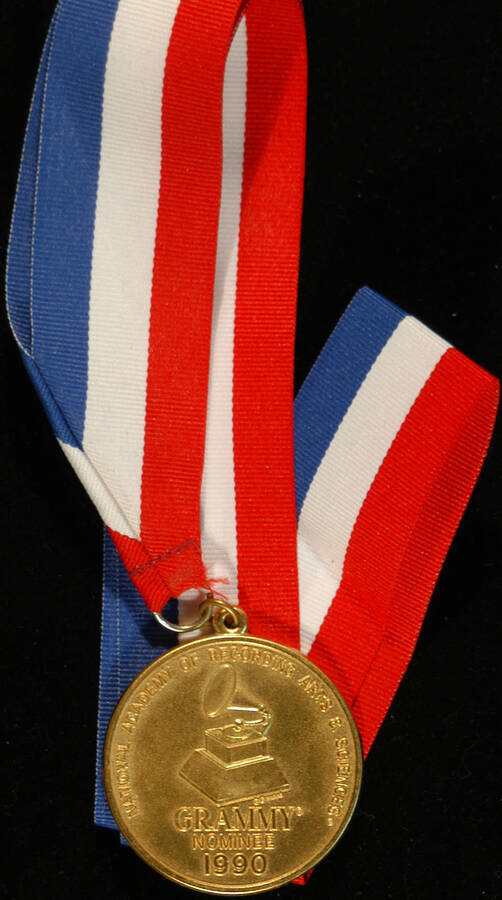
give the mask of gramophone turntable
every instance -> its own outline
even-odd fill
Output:
[[[230,664],[223,664],[210,678],[203,697],[203,709],[209,720],[218,720],[217,725],[206,729],[204,747],[194,749],[179,773],[202,794],[218,806],[289,790],[289,783],[271,754],[267,735],[272,723],[272,715],[258,700],[238,689],[235,668]]]

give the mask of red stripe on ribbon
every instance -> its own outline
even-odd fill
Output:
[[[137,589],[143,597],[148,600],[147,606],[154,611],[160,611],[164,606],[171,595],[169,583],[182,583],[191,576],[192,568],[192,561],[197,559],[198,547],[188,541],[157,556],[150,555],[144,545],[138,541],[108,528],[109,532],[129,574]],[[167,580],[171,571],[173,574],[172,581]],[[186,566],[186,575],[183,566]]]
[[[141,538],[169,589],[161,602],[141,589],[149,608],[159,610],[167,599],[191,587],[207,585],[200,549],[200,491],[203,467],[212,306],[222,169],[222,91],[226,56],[241,3],[235,0],[215,4],[209,0],[182,0],[175,20],[165,66],[162,118],[162,159],[157,231],[152,288],[144,454],[142,480]]]
[[[306,89],[306,52],[302,7],[291,0],[253,0],[246,8],[248,43],[248,91],[235,331],[234,425],[239,586],[252,626],[260,633],[298,647],[298,616],[295,507],[293,479],[293,371],[295,314],[304,166]],[[162,120],[162,164],[152,290],[142,486],[141,545],[113,534],[124,562],[150,609],[158,612],[167,600],[194,586],[208,586],[200,551],[200,491],[203,467],[212,303],[221,183],[221,132],[223,79],[228,48],[242,8],[241,0],[227,0],[216,7],[208,0],[182,0],[174,25],[165,68]]]
[[[342,582],[308,657],[336,683],[351,707],[367,754],[410,660],[430,596],[485,457],[494,422],[498,397],[498,381],[452,348],[441,359],[414,404],[388,452],[363,505],[352,534],[346,556]]]
[[[280,0],[258,0],[247,7],[248,67],[247,108],[235,325],[234,370],[234,439],[239,598],[248,615],[251,632],[297,647],[299,643],[293,441],[293,373],[296,302],[304,165],[306,88],[307,83],[305,35],[301,5]]]

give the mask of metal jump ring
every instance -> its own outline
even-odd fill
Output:
[[[233,622],[232,628],[239,626],[239,617],[236,608],[223,599],[210,594],[209,593],[200,605],[199,610],[201,614],[205,611],[208,606],[210,610],[213,606],[220,607],[217,614],[221,615],[223,611],[232,618]]]
[[[213,624],[215,631],[221,634],[232,635],[246,634],[248,626],[247,617],[244,611],[241,607],[231,607],[230,611],[220,607],[213,616]],[[235,625],[228,625],[225,621],[230,612],[237,621]]]
[[[239,608],[235,608],[226,601],[211,594],[207,594],[206,598],[202,601],[199,607],[199,617],[195,622],[184,625],[175,624],[165,619],[159,611],[153,613],[155,619],[160,625],[168,630],[178,633],[186,633],[199,629],[208,622],[211,616],[213,605],[219,608],[213,620],[215,629],[221,633],[238,634],[247,630],[247,619],[243,611]],[[225,624],[224,620],[228,615],[233,619],[233,625],[229,626]]]
[[[211,616],[211,607],[206,599],[201,604],[199,608],[200,612],[200,616],[195,622],[184,625],[178,625],[168,621],[163,617],[161,613],[154,612],[153,614],[155,619],[160,625],[168,630],[178,633],[186,633],[200,628],[208,622]]]

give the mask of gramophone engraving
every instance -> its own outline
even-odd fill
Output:
[[[218,806],[243,801],[256,797],[289,790],[290,785],[270,752],[267,735],[272,723],[272,713],[254,697],[238,688],[235,666],[223,663],[208,681],[202,701],[203,710],[208,719],[217,721],[216,726],[206,728],[204,746],[194,750],[180,770],[180,774],[203,795]]]

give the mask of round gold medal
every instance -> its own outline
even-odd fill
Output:
[[[341,837],[352,815],[360,789],[362,758],[358,732],[345,702],[329,679],[300,653],[270,641],[247,635],[232,637],[221,635],[199,639],[170,651],[149,665],[133,682],[119,702],[109,725],[104,752],[104,782],[111,809],[119,828],[133,849],[159,873],[185,886],[213,894],[250,894],[275,888],[294,879],[315,865]]]

